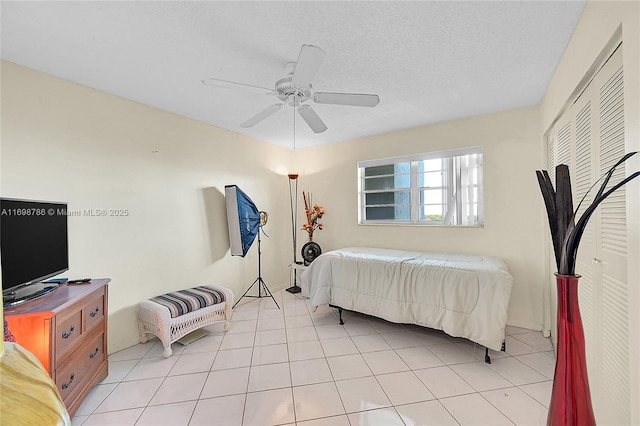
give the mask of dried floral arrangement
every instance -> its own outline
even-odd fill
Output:
[[[324,208],[318,204],[313,205],[312,201],[312,197],[311,193],[303,191],[303,196],[305,208],[305,211],[307,222],[304,224],[302,229],[306,231],[309,235],[309,239],[313,239],[313,234],[316,229],[322,230],[324,225],[318,221],[324,216],[325,212]]]
[[[549,174],[546,170],[536,171],[537,176],[545,204],[553,243],[558,275],[575,275],[575,266],[579,243],[586,227],[588,221],[599,204],[616,190],[640,175],[640,171],[633,173],[606,191],[607,185],[616,168],[638,152],[632,152],[625,155],[600,178],[587,192],[578,205],[578,209],[573,210],[571,185],[568,166],[561,164],[556,167],[556,189],[554,190]],[[585,211],[575,224],[575,218],[577,211],[588,194],[601,180],[602,183],[590,206]]]

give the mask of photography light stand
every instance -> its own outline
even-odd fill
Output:
[[[261,236],[262,226],[266,224],[266,220],[267,214],[264,212],[260,212],[260,217],[261,217],[259,226],[260,228],[257,235],[258,239],[258,276],[251,285],[239,299],[235,303],[232,307],[233,308],[245,297],[260,298],[271,297],[275,304],[280,309],[279,305],[268,288],[265,282],[262,277],[261,272]],[[258,295],[250,295],[246,294],[258,283]],[[263,222],[263,217],[265,218]]]
[[[293,263],[298,265],[297,256],[297,214],[296,214],[298,203],[298,183],[297,179],[299,175],[297,174],[288,174],[289,182],[290,201],[291,209],[292,231]],[[294,266],[292,266],[293,274],[293,285],[285,290],[293,294],[301,292],[301,287],[297,285],[297,274]],[[294,205],[294,197],[292,193],[292,181],[295,181],[295,188],[294,192],[295,196],[295,208]]]

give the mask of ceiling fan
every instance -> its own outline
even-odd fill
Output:
[[[307,102],[312,101],[316,103],[369,107],[375,107],[379,102],[379,97],[374,94],[341,93],[333,92],[315,92],[312,87],[311,82],[324,60],[326,53],[317,46],[309,45],[302,45],[297,62],[286,63],[284,70],[285,75],[276,82],[273,89],[242,83],[212,78],[201,81],[203,84],[216,87],[244,89],[263,94],[276,96],[281,102],[272,105],[261,111],[240,125],[244,128],[253,127],[287,105],[294,107],[314,133],[320,133],[327,130],[327,126]]]

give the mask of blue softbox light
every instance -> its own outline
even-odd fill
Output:
[[[261,214],[251,199],[236,185],[227,185],[225,188],[225,196],[230,243],[231,255],[244,257],[248,251],[260,229],[260,224]]]

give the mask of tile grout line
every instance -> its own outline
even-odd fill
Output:
[[[534,351],[518,355],[508,355],[499,359],[515,358],[519,364],[535,372],[546,379],[518,385],[514,384],[511,380],[498,371],[483,365],[484,368],[488,368],[493,372],[512,385],[508,387],[503,387],[481,391],[472,386],[469,382],[460,376],[451,366],[457,365],[477,363],[481,362],[474,356],[478,349],[474,344],[473,351],[469,351],[470,348],[461,345],[454,341],[438,343],[430,345],[421,340],[414,334],[414,330],[410,329],[402,329],[410,336],[418,340],[421,346],[393,347],[385,337],[384,333],[392,333],[400,330],[389,330],[376,328],[368,319],[366,323],[373,328],[373,332],[368,335],[380,337],[389,347],[388,349],[381,349],[372,351],[364,352],[355,344],[354,337],[344,328],[347,335],[341,337],[348,337],[350,342],[355,348],[358,354],[370,371],[371,375],[365,377],[373,377],[382,390],[384,395],[389,401],[390,405],[398,417],[402,419],[398,411],[398,407],[432,401],[437,401],[454,420],[459,423],[449,410],[442,403],[441,401],[465,395],[480,394],[480,396],[506,418],[513,421],[509,416],[500,410],[500,408],[489,401],[482,392],[489,392],[504,389],[512,389],[516,388],[536,403],[535,405],[547,410],[548,408],[521,387],[536,384],[552,381],[542,372],[516,357],[533,354],[540,354],[549,351],[531,345],[517,338],[512,334],[506,334],[527,347],[531,348]],[[394,404],[379,380],[378,376],[386,374],[394,374],[399,372],[375,374],[363,354],[380,352],[382,351],[389,351],[401,360],[404,366],[410,371],[429,392],[433,395],[433,399],[402,404]],[[416,371],[424,369],[421,368],[413,369],[398,352],[400,349],[415,348],[425,349],[444,365],[438,366],[426,367],[424,370],[441,367],[445,367],[460,379],[464,383],[474,391],[467,394],[453,395],[447,397],[441,398],[436,397],[426,383],[425,383],[417,376]],[[308,303],[305,303],[306,310],[311,320],[315,337],[313,340],[302,340],[295,342],[289,341],[289,335],[287,331],[298,327],[290,327],[287,323],[285,300],[294,300],[280,297],[279,304],[281,305],[284,336],[286,348],[286,362],[289,368],[289,379],[291,384],[289,387],[293,404],[293,412],[294,424],[303,420],[298,420],[298,413],[296,413],[295,400],[293,394],[294,385],[291,364],[293,363],[289,349],[289,344],[311,341],[317,341],[320,346],[322,354],[322,358],[328,366],[332,380],[327,382],[311,383],[309,385],[324,383],[332,383],[337,392],[341,402],[343,411],[348,423],[351,424],[351,419],[349,418],[344,401],[338,389],[337,382],[335,375],[329,364],[328,360],[333,357],[328,357],[325,347],[322,343],[323,340],[337,339],[339,337],[329,337],[321,340],[318,328],[324,325],[332,325],[328,323],[324,324],[324,318],[320,317],[320,324],[313,320],[315,312],[311,313],[311,308]],[[431,351],[431,347],[444,344],[452,344],[451,348],[457,348],[468,353],[471,357],[470,361],[459,362],[448,364],[446,359],[443,359],[435,353]],[[270,309],[259,303],[256,309],[258,315],[253,333],[251,349],[251,354],[249,362],[249,372],[246,389],[244,393],[244,403],[242,415],[242,420],[244,423],[247,406],[247,396],[251,393],[248,388],[250,383],[251,373],[254,367],[253,363],[255,355],[258,327],[260,320],[266,318],[260,318],[260,313]],[[126,382],[126,379],[143,361],[148,354],[155,347],[155,343],[138,358],[131,359],[136,363],[130,369],[122,378],[115,382],[115,386],[90,413],[83,415],[83,422],[88,420],[90,416],[103,413],[95,413],[99,406],[120,387],[123,383],[128,383],[144,379],[130,380]],[[166,382],[169,377],[173,377],[188,375],[193,373],[177,374],[173,376],[171,374],[185,354],[182,351],[177,357],[175,362],[164,376],[158,377],[162,379],[159,386],[156,390],[147,404],[143,407],[133,407],[142,409],[135,422],[140,421],[141,416],[151,407],[174,404],[170,402],[163,404],[155,405],[151,405],[151,402],[158,393],[160,389]],[[222,341],[215,351],[214,357],[202,387],[197,398],[186,402],[195,402],[194,408],[188,421],[191,421],[196,412],[197,407],[202,398],[204,387],[214,371],[224,371],[231,368],[225,368],[221,370],[212,370],[214,364],[219,355],[224,339],[229,334],[224,334]],[[308,420],[326,419],[334,416],[324,416]],[[373,411],[386,407],[380,407],[361,411]],[[296,302],[302,300],[309,300],[300,298],[294,295]],[[280,363],[273,361],[263,365],[270,365]],[[112,412],[128,410],[129,409],[119,409]],[[269,345],[260,345],[263,346],[272,346],[278,343],[274,343]],[[527,334],[523,331],[515,334]],[[227,350],[233,350],[239,348],[231,348]],[[177,401],[176,403],[181,403],[186,401]],[[294,315],[290,318],[294,318],[299,315]],[[216,398],[230,395],[221,395]],[[112,383],[106,383],[103,385],[108,385]],[[263,331],[272,331],[270,330],[260,330]],[[531,334],[536,333],[532,330]],[[298,360],[301,361],[310,361],[308,360]],[[273,388],[276,389],[285,389],[283,388]],[[361,412],[359,411],[352,414]]]

